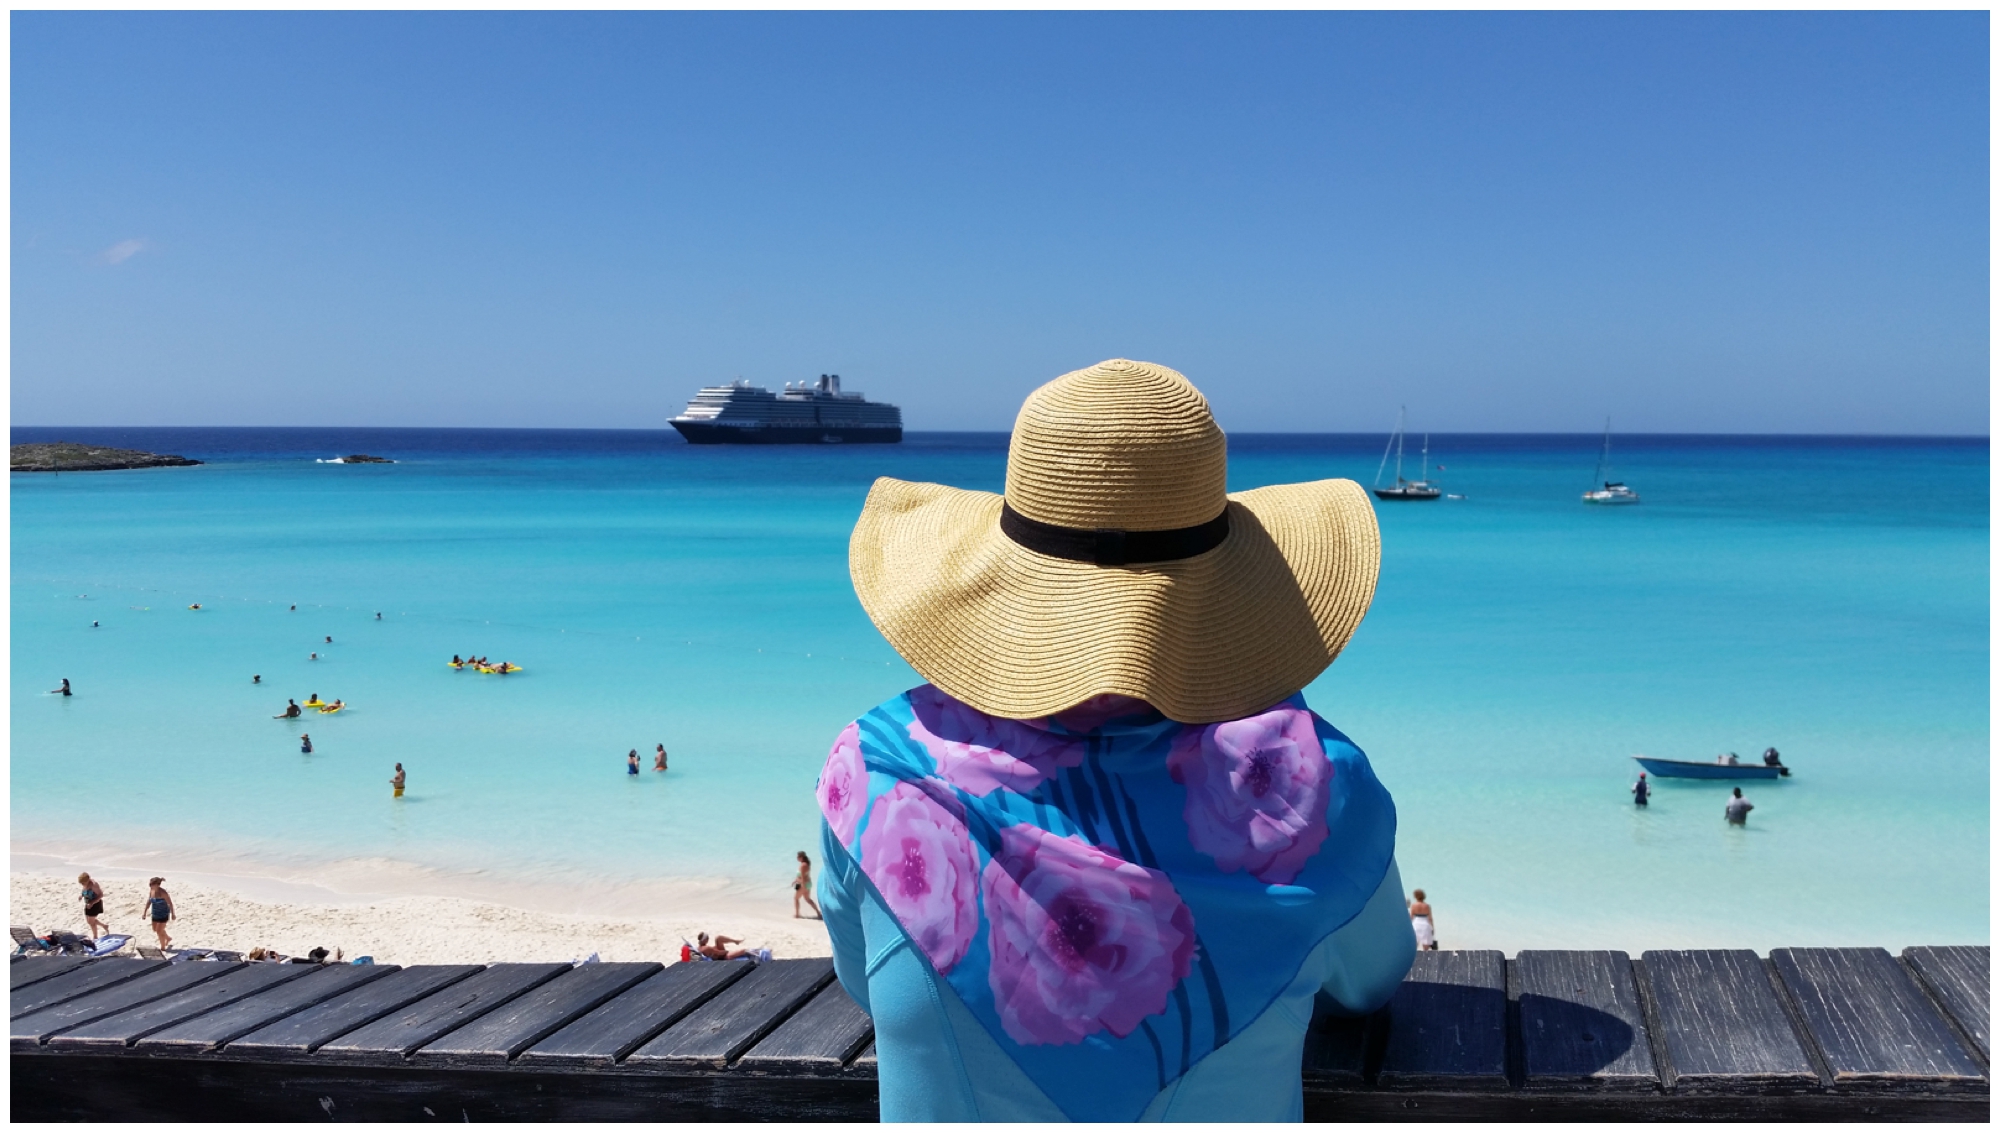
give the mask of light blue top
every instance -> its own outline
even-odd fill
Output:
[[[1178,724],[1138,701],[1105,696],[1044,720],[998,719],[926,685],[881,704],[841,732],[816,788],[825,822],[821,892],[842,983],[875,1017],[885,1119],[1133,1120],[1148,1117],[1299,1118],[1301,1045],[1318,991],[1352,1012],[1371,1010],[1393,992],[1415,949],[1393,861],[1394,807],[1360,750],[1295,697],[1247,718],[1211,724]]]
[[[1065,1121],[1067,1117],[1003,1051],[946,982],[938,980],[844,847],[823,825],[824,869],[818,880],[819,901],[834,945],[834,966],[844,988],[874,1018],[882,1121]],[[1139,1119],[1149,1121],[1302,1121],[1301,1057],[1316,994],[1326,994],[1336,1011],[1362,1015],[1385,1004],[1409,968],[1416,951],[1397,869],[1392,862],[1377,891],[1358,916],[1314,947],[1278,998],[1242,1031],[1155,1095]]]

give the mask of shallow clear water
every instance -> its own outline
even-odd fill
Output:
[[[873,631],[846,582],[846,534],[875,475],[1000,488],[1005,437],[929,434],[892,448],[691,448],[662,433],[363,430],[14,430],[15,441],[73,437],[210,459],[201,468],[12,478],[12,814],[15,846],[155,848],[301,866],[359,859],[469,872],[544,891],[695,875],[781,898],[793,850],[814,844],[812,783],[826,748],[845,720],[918,679]],[[1345,655],[1307,691],[1310,702],[1366,749],[1399,803],[1403,877],[1429,891],[1445,946],[1986,942],[1988,935],[1988,447],[1985,441],[1620,438],[1617,471],[1645,496],[1637,508],[1584,507],[1596,437],[1445,437],[1432,442],[1453,502],[1380,505],[1385,563],[1375,606]],[[1794,777],[1745,787],[1758,808],[1743,830],[1721,823],[1723,785],[1663,781],[1646,812],[1630,806],[1631,753],[1695,759],[1782,749]],[[1381,437],[1232,437],[1232,488],[1337,475],[1373,479]],[[316,693],[354,706],[338,716],[273,721],[286,699]],[[446,668],[450,654],[472,651],[525,666],[507,679]],[[672,771],[626,776],[626,750],[668,746]],[[311,459],[356,450],[395,456],[395,466],[328,466]],[[392,803],[387,780],[398,759],[410,770],[409,796]],[[67,675],[75,697],[44,695]]]

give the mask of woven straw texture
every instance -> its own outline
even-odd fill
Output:
[[[1283,700],[1322,672],[1350,638],[1372,599],[1379,566],[1379,536],[1372,507],[1360,485],[1342,479],[1278,486],[1227,495],[1225,443],[1202,397],[1179,373],[1149,364],[1115,360],[1061,377],[1028,397],[1011,444],[1005,499],[1028,517],[1069,527],[1163,530],[1198,525],[1228,507],[1231,534],[1211,552],[1176,561],[1110,568],[1052,557],[1018,546],[998,529],[1001,495],[882,478],[875,483],[852,537],[849,563],[857,594],[879,631],[921,675],[947,693],[991,715],[1022,719],[1046,716],[1106,692],[1142,698],[1177,722],[1204,723],[1240,718]]]

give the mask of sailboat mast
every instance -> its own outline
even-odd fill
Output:
[[[1396,470],[1396,477],[1398,485],[1404,484],[1403,469],[1404,435],[1406,408],[1399,407],[1399,418],[1396,437],[1397,465]]]

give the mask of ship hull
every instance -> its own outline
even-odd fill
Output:
[[[713,424],[709,422],[670,420],[670,424],[691,444],[733,444],[756,445],[793,444],[864,444],[899,443],[902,438],[901,426],[811,426],[770,426],[748,427]]]

